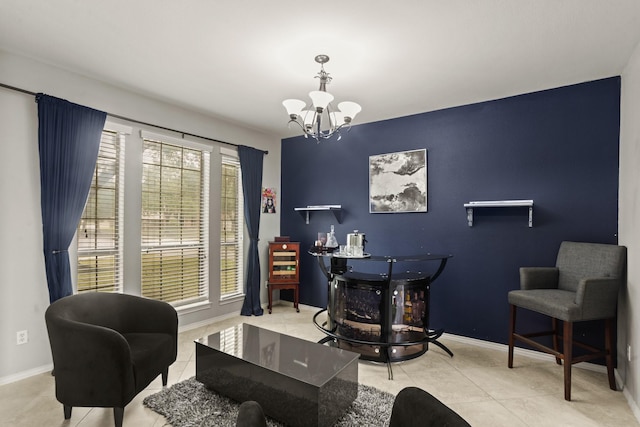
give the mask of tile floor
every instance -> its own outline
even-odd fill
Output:
[[[629,407],[622,392],[610,391],[605,374],[584,369],[573,368],[572,402],[564,402],[562,371],[553,361],[535,359],[516,354],[513,369],[508,369],[506,351],[486,348],[443,337],[441,341],[447,345],[456,355],[452,358],[434,345],[426,354],[414,360],[393,364],[394,381],[387,380],[386,365],[364,361],[359,364],[359,382],[396,394],[405,386],[418,386],[428,391],[459,413],[474,427],[543,427],[640,426]],[[26,426],[33,427],[50,426],[113,427],[112,410],[101,408],[74,408],[70,422],[64,422],[62,407],[54,398],[54,378],[49,374],[42,374],[0,387],[0,426]],[[288,305],[276,305],[272,313],[259,317],[237,317],[180,333],[178,359],[170,368],[169,385],[195,376],[195,356],[193,340],[236,324],[246,322],[305,339],[316,341],[325,336],[313,325],[311,320],[317,309],[303,306],[298,314]],[[160,390],[162,381],[158,378],[126,407],[124,423],[126,427],[158,427],[167,425],[165,419],[142,405],[143,398]]]

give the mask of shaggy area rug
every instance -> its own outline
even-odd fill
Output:
[[[172,427],[210,427],[214,426],[229,427],[235,427],[239,404],[232,400],[209,390],[201,383],[193,377],[145,398],[143,402],[145,406],[164,416]],[[335,425],[337,427],[384,426],[388,425],[395,395],[359,383],[357,398],[344,415]],[[267,425],[271,427],[281,427],[284,425],[267,417]]]

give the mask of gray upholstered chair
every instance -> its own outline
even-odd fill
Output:
[[[53,359],[57,400],[63,404],[65,420],[70,418],[72,407],[113,407],[116,427],[122,426],[124,408],[137,394],[148,386],[158,375],[162,375],[162,383],[166,386],[169,366],[177,359],[177,314],[174,308],[167,303],[129,295],[94,292],[64,297],[51,304],[46,311],[45,317]]]
[[[510,312],[508,367],[513,368],[514,341],[520,341],[540,350],[554,355],[558,364],[564,363],[564,394],[566,400],[571,400],[571,364],[605,357],[607,367],[609,384],[611,390],[616,390],[613,359],[613,324],[617,311],[618,290],[624,278],[626,258],[626,248],[622,246],[602,244],[564,241],[560,245],[555,267],[525,267],[520,269],[520,290],[513,290],[508,293]],[[573,323],[601,319],[605,321],[605,349],[601,350],[577,341],[573,340]],[[517,306],[552,317],[551,331],[521,334],[515,332]],[[553,349],[532,339],[532,338],[552,335]],[[586,349],[588,353],[577,357],[573,355],[573,345]],[[563,321],[562,342],[562,353],[559,349],[559,337],[558,320]]]
[[[406,387],[399,392],[394,401],[389,427],[471,427],[462,417],[429,393],[417,387]]]

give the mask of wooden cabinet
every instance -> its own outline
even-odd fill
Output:
[[[299,242],[269,242],[269,263],[268,294],[269,303],[268,308],[270,314],[272,311],[272,292],[275,290],[286,289],[290,289],[294,291],[294,306],[299,313],[298,303],[299,297],[299,270],[300,248]]]

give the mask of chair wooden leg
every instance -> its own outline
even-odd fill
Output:
[[[571,399],[571,377],[572,357],[573,337],[572,339],[573,327],[573,322],[565,321],[564,322],[563,341],[564,375],[564,390],[565,400],[570,401]]]
[[[552,319],[553,341],[553,349],[557,352],[558,352],[559,344],[558,324],[558,320],[555,318],[550,318]],[[561,366],[561,359],[560,357],[556,357],[556,363]]]
[[[609,384],[611,390],[617,390],[614,373],[613,352],[613,318],[608,318],[610,319],[605,319],[605,341],[606,361]]]
[[[516,318],[516,306],[510,303],[510,320],[509,327],[508,350],[508,367],[511,368],[513,367],[514,339],[515,328]]]
[[[115,427],[122,427],[123,425],[123,420],[124,408],[120,407],[114,407],[114,415]]]
[[[71,418],[72,408],[72,406],[64,405],[63,404],[64,419],[67,420]]]

